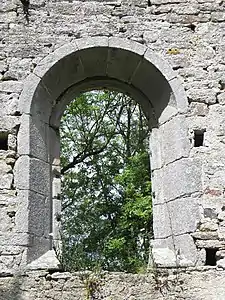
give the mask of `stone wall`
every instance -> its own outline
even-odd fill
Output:
[[[96,299],[111,300],[148,300],[152,299],[157,300],[181,300],[185,299],[192,300],[223,300],[225,296],[224,283],[225,285],[225,275],[224,271],[212,269],[198,270],[184,270],[180,273],[171,270],[168,274],[161,275],[141,274],[137,275],[133,274],[115,273],[104,273],[96,275],[85,273],[76,274],[53,272],[41,271],[29,272],[19,276],[0,278],[0,295],[2,300],[57,300],[61,299],[68,300],[92,300]]]
[[[91,61],[85,49],[104,48],[105,53],[110,53],[112,78],[118,81],[110,81],[115,89],[120,80],[120,87],[125,93],[132,85],[132,91],[137,99],[154,98],[151,104],[156,111],[158,125],[153,126],[151,141],[153,181],[154,211],[154,228],[153,255],[158,266],[175,267],[214,264],[225,269],[225,204],[224,200],[225,186],[225,63],[225,2],[221,0],[150,0],[86,1],[30,0],[30,5],[24,8],[20,0],[1,0],[0,7],[0,268],[2,274],[11,274],[25,267],[29,263],[52,249],[52,235],[57,241],[57,226],[54,219],[54,209],[61,206],[58,200],[51,211],[52,199],[57,200],[57,185],[52,188],[52,170],[57,173],[59,165],[51,160],[55,154],[49,153],[48,145],[52,139],[56,142],[56,132],[54,126],[41,118],[45,113],[49,101],[48,109],[56,114],[58,100],[67,88],[57,90],[60,74],[67,74],[69,69],[63,69],[65,60],[69,57],[78,55],[87,64],[83,79],[92,78],[96,85],[96,78],[91,72],[99,71],[93,62],[101,56],[97,50]],[[215,282],[215,277],[222,281],[223,273],[214,271],[200,272],[195,273],[200,283],[207,288],[204,282],[204,275],[218,287],[223,285]],[[127,70],[127,66],[135,63],[136,59],[138,63],[137,74],[133,70],[123,74],[123,70]],[[119,69],[120,61],[113,61],[112,49],[118,49],[116,58],[121,59],[123,68]],[[21,277],[29,287],[33,275],[28,275],[32,277]],[[108,84],[109,73],[104,74],[104,84]],[[195,284],[185,281],[189,287],[197,290]],[[184,299],[203,299],[199,296],[191,298],[187,293]],[[68,76],[65,81],[68,87],[73,84]],[[91,82],[79,86],[80,89],[90,87]],[[0,282],[10,282],[14,282],[12,278],[5,278]],[[146,115],[151,110],[147,104]],[[208,294],[214,289],[208,288]],[[154,87],[150,88],[150,81]],[[39,283],[43,283],[44,276]],[[27,106],[23,106],[24,100]]]

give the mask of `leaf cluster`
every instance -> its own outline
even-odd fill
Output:
[[[149,157],[147,149],[149,128],[140,106],[128,96],[123,94],[109,91],[93,91],[82,94],[69,104],[62,119],[61,128],[61,150],[63,206],[63,228],[62,232],[63,244],[63,263],[68,270],[91,270],[98,267],[106,270],[136,272],[144,267],[147,261],[149,246],[149,238],[152,232],[152,215],[150,169]]]

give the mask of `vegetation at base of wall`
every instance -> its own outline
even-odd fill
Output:
[[[148,149],[148,136],[149,132],[148,123],[139,105],[128,96],[117,92],[105,91],[93,91],[82,94],[69,104],[62,119],[61,128],[62,195],[63,199],[62,230],[62,262],[66,270],[92,270],[96,268],[111,271],[139,272],[146,268],[148,260],[149,240],[152,233],[152,214],[150,168]]]
[[[84,283],[86,295],[85,296],[85,300],[92,300],[101,298],[101,287],[103,286],[104,282],[104,278],[103,273],[102,273],[98,270],[94,270],[93,272],[83,273],[80,274],[80,277],[83,283]]]

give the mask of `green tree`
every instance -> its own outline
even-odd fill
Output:
[[[150,170],[149,156],[147,150],[149,128],[147,121],[143,114],[139,105],[125,94],[108,91],[93,91],[84,93],[69,104],[62,119],[61,128],[62,193],[63,197],[63,228],[62,232],[63,246],[63,263],[67,269],[72,270],[92,269],[96,267],[112,271],[124,271],[135,272],[146,264],[148,256],[149,240],[152,230],[152,216]]]

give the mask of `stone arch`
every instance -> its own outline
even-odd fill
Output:
[[[189,158],[190,144],[187,125],[185,115],[188,103],[184,90],[176,74],[164,60],[147,47],[133,41],[118,38],[97,37],[79,39],[65,45],[49,55],[39,63],[27,80],[20,98],[21,124],[18,136],[18,147],[19,157],[16,164],[15,182],[20,203],[20,207],[17,218],[23,220],[21,232],[26,238],[26,263],[32,263],[34,267],[37,260],[40,267],[43,259],[58,241],[58,230],[56,216],[60,211],[59,189],[60,183],[59,146],[59,139],[58,130],[60,119],[66,105],[75,94],[89,89],[105,87],[119,90],[129,94],[140,103],[149,121],[152,130],[151,139],[151,165],[153,174],[154,216],[154,230],[153,253],[158,264],[162,266],[195,265],[197,258],[197,251],[189,233],[196,230],[198,215],[198,208],[195,202],[186,197],[200,190],[200,184],[197,177],[199,167]]]

